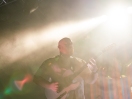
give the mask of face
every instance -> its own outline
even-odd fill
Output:
[[[59,48],[61,54],[68,56],[71,56],[74,52],[74,50],[72,42],[70,39],[64,39],[60,41],[59,44],[58,48]]]

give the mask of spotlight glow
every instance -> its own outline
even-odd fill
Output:
[[[108,27],[111,27],[115,30],[123,29],[127,27],[129,25],[127,25],[129,21],[128,20],[128,14],[126,10],[126,7],[121,5],[115,5],[117,6],[113,6],[109,9],[107,14],[108,18]]]
[[[60,23],[52,26],[45,31],[45,34],[43,30],[42,33],[43,31],[42,35],[44,38],[49,39],[57,39],[57,40],[65,36],[74,35],[74,33],[79,33],[83,31],[90,30],[94,28],[106,20],[106,16],[103,15],[103,16],[87,20],[80,21],[76,22]]]
[[[107,14],[106,12],[107,20],[104,25],[103,28],[107,33],[106,36],[108,37],[109,41],[109,42],[113,42],[117,44],[122,44],[124,42],[128,41],[130,38],[130,27],[131,29],[130,20],[130,16],[127,10],[128,7],[124,6],[126,5],[121,5],[117,4],[119,5],[115,5],[108,7],[110,8],[106,10]]]
[[[127,10],[128,13],[131,14],[132,14],[132,7],[128,7]]]
[[[8,63],[6,59],[2,61],[6,61],[7,64],[9,64],[18,60],[30,54],[35,51],[47,46],[47,45],[53,47],[49,49],[46,49],[45,53],[47,53],[51,51],[51,49],[56,48],[58,47],[56,46],[55,46],[59,39],[60,39],[67,36],[72,37],[72,36],[75,37],[79,34],[85,31],[87,31],[87,32],[91,30],[106,20],[106,16],[103,16],[95,18],[79,21],[75,21],[59,23],[47,25],[47,27],[44,27],[40,29],[36,30],[28,30],[22,31],[13,37],[14,38],[14,41],[9,39],[6,40],[8,41],[3,41],[3,46],[1,46],[1,50],[3,51],[2,56],[4,57],[8,57]],[[8,37],[11,38],[13,38],[12,37]]]
[[[124,10],[126,10],[125,6],[119,5],[115,5],[117,6],[112,6],[108,11],[108,15],[113,16],[119,16],[123,15],[126,11]]]

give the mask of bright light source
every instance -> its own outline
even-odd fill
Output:
[[[126,7],[121,5],[117,5],[113,6],[109,9],[107,13],[108,19],[108,24],[107,22],[108,27],[109,27],[115,30],[115,31],[118,30],[116,31],[123,29],[125,29],[128,25],[128,21],[129,23],[128,19],[128,15]]]
[[[118,44],[119,42],[119,44],[123,42],[128,40],[129,38],[130,40],[130,32],[129,34],[130,30],[130,20],[129,15],[127,11],[127,7],[122,5],[116,5],[112,6],[108,9],[106,15],[107,13],[107,21],[105,23],[103,28],[105,29],[103,30],[106,30],[108,38],[111,38],[108,40],[114,42]]]
[[[126,7],[121,5],[115,5],[113,6],[109,9],[107,14],[111,16],[119,16],[124,15],[125,12],[126,14]]]
[[[128,13],[131,14],[132,14],[132,7],[128,7],[127,10]]]

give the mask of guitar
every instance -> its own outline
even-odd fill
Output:
[[[61,89],[59,92],[52,91],[51,89],[47,89],[46,87],[45,91],[45,94],[47,98],[48,99],[66,99],[67,96],[69,92],[78,88],[80,84],[83,80],[81,77],[77,76],[77,72],[76,74],[72,74],[74,73],[70,70],[66,70],[62,76],[65,78],[62,80],[64,82],[58,84],[61,85],[62,88]]]
[[[80,85],[80,84],[83,80],[80,76],[79,78],[79,74],[86,68],[87,68],[87,64],[86,64],[83,66],[77,71],[73,74],[74,73],[70,70],[66,70],[63,74],[63,76],[62,74],[63,79],[61,79],[59,85],[61,85],[61,90],[59,90],[59,92],[52,91],[51,89],[45,88],[45,94],[47,98],[48,99],[66,99],[66,97],[67,97],[69,92],[74,90],[78,88]],[[107,47],[107,49],[110,48],[111,47]],[[98,56],[101,55],[100,53]],[[105,52],[106,50],[106,49],[104,50]],[[113,46],[112,44],[111,46]]]

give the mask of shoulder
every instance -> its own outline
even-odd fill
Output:
[[[41,66],[51,66],[51,65],[56,63],[58,56],[56,56],[45,60],[42,64]]]

